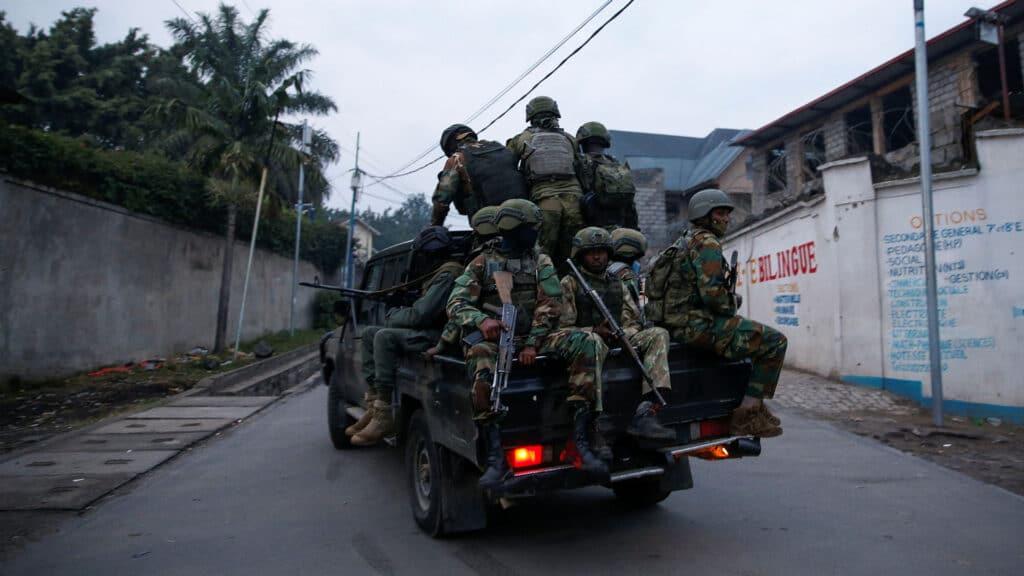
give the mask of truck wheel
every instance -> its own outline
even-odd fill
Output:
[[[410,419],[406,448],[406,465],[409,478],[410,499],[414,518],[419,527],[432,536],[436,537],[441,535],[443,531],[441,511],[442,506],[441,499],[442,485],[440,455],[432,439],[422,411],[418,409]]]
[[[332,375],[328,389],[327,412],[327,418],[330,437],[334,447],[340,451],[351,447],[350,438],[344,434],[345,429],[356,421],[347,413],[346,404],[342,391],[338,373],[335,371]]]
[[[652,477],[624,481],[613,485],[612,489],[617,499],[631,506],[640,508],[652,506],[664,500],[670,495],[671,491],[662,489],[660,485],[660,478]]]

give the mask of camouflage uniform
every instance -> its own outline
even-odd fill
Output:
[[[750,358],[752,362],[752,371],[747,395],[757,398],[770,398],[774,395],[787,347],[787,339],[781,332],[757,322],[736,315],[736,305],[727,288],[725,273],[728,268],[718,236],[711,230],[697,225],[681,237],[658,258],[670,258],[671,264],[663,286],[658,286],[653,272],[648,284],[647,318],[668,329],[673,339],[694,347],[709,350],[730,360]]]
[[[635,200],[614,210],[604,209],[600,206],[596,206],[586,214],[587,224],[602,227],[609,231],[620,227],[639,229],[639,223]],[[619,162],[612,156],[601,153],[588,153],[581,156],[580,178],[582,189],[589,193],[598,189],[598,164],[604,164],[614,169],[625,170],[628,174],[629,166]]]
[[[670,390],[671,382],[668,361],[670,338],[668,331],[661,327],[642,328],[640,307],[630,295],[628,285],[608,271],[601,275],[596,275],[580,266],[580,270],[590,285],[599,295],[613,314],[620,308],[618,321],[629,340],[630,344],[639,349],[646,368],[651,375],[656,387]],[[588,332],[603,321],[589,300],[589,296],[583,292],[574,276],[570,275],[561,280],[563,296],[563,309],[560,323],[563,328],[573,327]],[[650,391],[649,383],[643,381],[643,394]],[[584,310],[583,315],[590,318],[580,318],[578,300]]]
[[[557,356],[568,363],[570,394],[569,401],[582,400],[593,406],[599,384],[603,345],[599,336],[586,332],[570,330],[557,330],[562,304],[562,292],[550,257],[536,251],[522,258],[511,259],[497,247],[491,247],[473,259],[456,282],[447,306],[448,315],[467,333],[477,330],[486,318],[500,319],[498,315],[483,306],[498,302],[492,274],[497,271],[511,271],[514,279],[512,299],[520,309],[517,328],[517,349],[534,346],[540,355]],[[482,420],[492,419],[494,415],[490,410],[490,389],[498,350],[495,342],[483,341],[465,350],[467,373],[473,384],[473,395],[476,418]]]
[[[460,263],[450,261],[441,265],[422,285],[422,295],[409,307],[394,308],[388,312],[385,326],[368,326],[363,329],[361,342],[362,354],[362,374],[368,386],[368,393],[388,402],[394,386],[399,359],[409,352],[421,353],[437,341],[441,332],[440,327],[445,324],[444,306],[455,284],[455,279],[461,274],[463,267]]]
[[[573,236],[585,225],[580,203],[582,196],[582,187],[578,180],[578,156],[575,160],[577,175],[570,178],[531,182],[530,187],[530,198],[541,209],[543,216],[543,224],[538,242],[542,250],[552,258],[559,271],[563,271],[564,261],[569,255]],[[528,145],[540,129],[531,127],[506,142],[506,146],[522,159],[527,155]],[[575,140],[571,135],[561,132],[569,140],[575,152],[577,148]],[[527,180],[530,181],[530,175],[526,174]]]

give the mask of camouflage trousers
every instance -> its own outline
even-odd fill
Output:
[[[581,195],[576,192],[562,192],[541,199],[536,203],[542,212],[543,222],[538,241],[541,250],[550,256],[560,276],[567,272],[567,266],[565,262],[570,256],[572,241],[576,233],[585,226],[580,204]]]
[[[538,351],[539,355],[558,357],[567,364],[569,391],[568,401],[585,401],[594,411],[600,411],[601,405],[600,396],[602,363],[608,349],[600,337],[595,334],[578,330],[557,330],[549,335]],[[498,349],[497,343],[484,341],[466,349],[465,354],[467,372],[472,383],[472,394],[475,418],[479,420],[485,420],[495,416],[491,410],[490,395]]]
[[[668,353],[670,341],[670,335],[666,329],[658,327],[653,327],[637,332],[629,338],[630,343],[638,349],[644,365],[657,388],[671,389],[671,381],[668,360]],[[651,391],[650,385],[643,379],[642,393],[646,394]]]
[[[691,324],[672,332],[673,338],[693,347],[710,350],[723,357],[732,360],[750,359],[752,366],[750,381],[746,394],[756,398],[773,398],[783,364],[787,346],[787,339],[782,333],[773,328],[737,315],[730,317],[715,317],[711,319],[697,319]]]
[[[382,399],[389,399],[395,384],[398,364],[404,354],[413,353],[421,353],[437,342],[438,332],[376,326],[366,326],[361,331],[361,357],[362,375],[368,387],[368,392],[376,395]]]

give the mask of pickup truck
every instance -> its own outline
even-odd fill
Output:
[[[540,357],[533,367],[514,366],[502,400],[509,410],[501,425],[503,445],[514,474],[495,495],[481,492],[476,483],[484,467],[484,448],[473,415],[465,365],[459,351],[449,351],[428,361],[416,354],[401,359],[392,405],[398,434],[387,443],[404,447],[409,497],[415,522],[431,536],[484,529],[490,509],[547,491],[580,488],[595,482],[576,467],[570,442],[570,424],[564,404],[567,393],[565,372],[557,359]],[[760,455],[760,439],[728,435],[728,417],[744,395],[750,371],[749,363],[725,360],[673,344],[669,354],[673,394],[670,404],[657,414],[660,422],[676,431],[676,441],[654,445],[642,444],[626,433],[641,395],[641,373],[622,349],[611,349],[603,371],[603,413],[597,424],[613,450],[610,479],[603,483],[617,498],[634,506],[651,506],[667,498],[671,492],[694,487],[688,458],[721,459]],[[357,341],[362,326],[383,324],[387,307],[396,302],[356,297],[338,302],[335,311],[343,323],[320,340],[323,381],[328,385],[327,424],[332,443],[340,451],[351,447],[343,430],[363,414],[360,401],[367,387],[360,375],[361,352]],[[374,293],[409,281],[412,255],[411,241],[380,250],[367,262],[360,289]],[[455,232],[455,238],[468,245],[466,234]]]

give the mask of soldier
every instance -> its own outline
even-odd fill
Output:
[[[671,394],[671,382],[668,362],[669,334],[664,328],[654,327],[644,329],[641,323],[639,305],[630,297],[627,285],[610,271],[609,263],[613,250],[611,235],[601,227],[588,227],[575,234],[571,256],[577,263],[591,288],[595,290],[627,336],[631,345],[639,350],[646,368],[662,397],[668,401]],[[597,334],[610,346],[619,345],[600,311],[572,274],[561,279],[563,298],[561,328],[576,328]],[[628,431],[632,435],[655,440],[672,440],[676,438],[674,431],[661,425],[655,414],[662,406],[648,383],[643,381],[643,401],[650,403],[651,408],[639,411]]]
[[[603,227],[610,231],[618,227],[639,229],[635,198],[636,187],[628,164],[621,163],[605,152],[611,145],[611,137],[605,126],[598,122],[588,122],[579,127],[576,138],[581,150],[581,182],[585,194],[582,203],[585,219],[588,225]]]
[[[726,275],[728,265],[723,256],[720,240],[725,234],[734,205],[725,193],[716,189],[705,189],[691,196],[688,211],[689,217],[694,226],[668,248],[660,254],[651,271],[647,284],[647,319],[669,329],[673,339],[694,347],[708,350],[731,360],[750,358],[752,365],[750,381],[741,405],[734,411],[730,424],[732,433],[736,435],[776,436],[782,433],[779,420],[768,411],[762,399],[773,397],[783,363],[787,345],[786,337],[777,330],[737,315],[737,300],[729,290]]]
[[[458,279],[447,306],[448,314],[467,334],[478,330],[485,339],[465,350],[467,371],[472,383],[472,397],[474,410],[487,446],[487,468],[479,481],[481,488],[492,489],[511,476],[502,448],[497,415],[491,409],[490,394],[498,348],[496,343],[502,331],[502,324],[492,311],[501,307],[493,274],[500,271],[513,273],[511,298],[520,311],[515,329],[519,363],[523,366],[532,366],[539,354],[559,357],[567,363],[570,394],[567,402],[574,419],[573,439],[584,470],[592,475],[607,478],[607,466],[590,451],[588,440],[588,427],[591,409],[595,404],[600,387],[599,377],[605,346],[597,335],[582,331],[557,329],[561,312],[562,292],[551,259],[537,250],[536,240],[542,219],[541,211],[531,202],[517,199],[504,202],[497,215],[497,225],[503,239],[473,259]]]
[[[406,352],[422,352],[438,339],[442,327],[445,323],[444,306],[454,286],[455,280],[462,272],[463,265],[451,257],[451,238],[444,227],[428,227],[421,232],[414,243],[414,252],[421,270],[433,270],[422,284],[421,295],[411,306],[394,308],[387,312],[386,326],[370,326],[363,329],[361,337],[363,374],[368,386],[368,409],[363,418],[345,430],[353,445],[360,446],[374,445],[393,432],[394,425],[391,410],[391,401],[399,358]]]
[[[640,294],[641,290],[639,278],[639,259],[643,257],[647,248],[647,241],[644,235],[637,230],[626,228],[617,228],[611,232],[611,237],[613,249],[612,262],[609,266],[609,271],[625,282],[630,294],[641,312],[641,324],[646,325]]]
[[[569,256],[573,235],[584,226],[580,203],[582,190],[578,176],[579,162],[576,152],[577,147],[574,138],[559,127],[558,120],[560,116],[557,103],[547,96],[539,96],[530,100],[526,107],[526,120],[531,124],[528,128],[505,144],[520,160],[520,167],[530,187],[530,198],[543,212],[543,225],[540,235],[540,248],[552,258],[560,272],[565,273],[564,262]]]
[[[527,184],[518,170],[518,157],[498,142],[477,140],[477,134],[464,124],[453,124],[442,133],[440,144],[448,159],[443,170],[438,176],[438,182],[433,197],[432,225],[438,226],[442,225],[450,209],[450,205],[454,203],[458,212],[471,218],[477,210],[486,206],[496,206],[507,199],[528,197]]]

